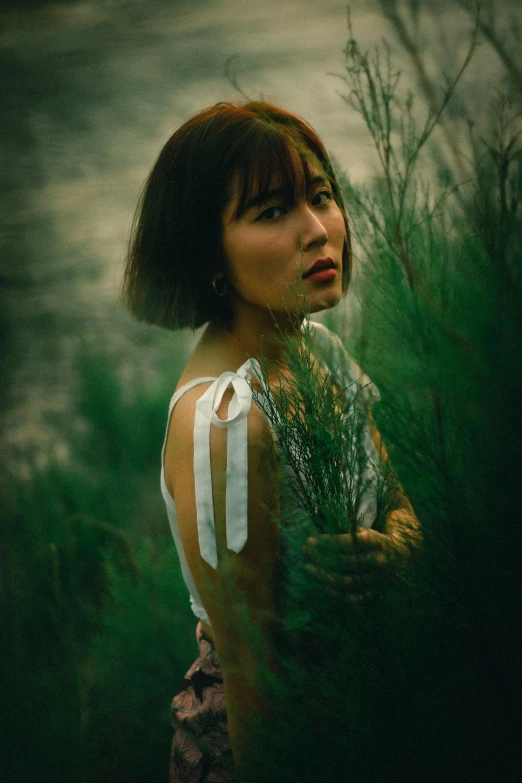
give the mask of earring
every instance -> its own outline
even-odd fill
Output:
[[[226,279],[222,278],[218,279],[216,274],[212,281],[212,286],[217,296],[222,297],[226,296],[228,289],[228,283]],[[224,284],[220,289],[219,284],[221,282]]]

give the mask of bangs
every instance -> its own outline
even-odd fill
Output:
[[[262,123],[250,123],[245,137],[236,153],[232,168],[236,178],[238,199],[233,219],[239,219],[253,203],[260,204],[265,202],[270,192],[277,189],[283,190],[286,203],[293,208],[300,199],[306,196],[313,175],[312,168],[314,154],[297,134],[295,139],[288,131],[284,133],[278,128]]]

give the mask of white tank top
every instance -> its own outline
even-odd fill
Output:
[[[165,438],[161,454],[161,489],[185,584],[188,590],[192,609],[196,617],[210,624],[187,563],[180,536],[174,501],[166,486],[164,472],[164,457],[171,414],[178,400],[189,390],[200,384],[212,382],[197,402],[194,423],[194,474],[198,537],[201,556],[213,568],[217,568],[217,554],[212,495],[210,457],[210,429],[212,425],[227,428],[226,529],[227,548],[235,552],[241,552],[247,540],[247,504],[248,476],[247,453],[247,417],[253,401],[248,381],[260,377],[260,368],[256,359],[249,359],[235,372],[227,371],[218,378],[204,377],[194,379],[177,390],[170,401]],[[338,337],[320,323],[311,322],[314,347],[314,355],[321,360],[326,371],[334,375],[341,387],[346,388],[355,383],[360,391],[356,400],[356,414],[367,426],[361,427],[363,448],[368,458],[359,470],[365,489],[359,509],[365,527],[371,527],[376,517],[376,453],[367,425],[367,407],[381,398],[374,385],[347,353]],[[217,414],[224,393],[231,386],[234,391],[228,407],[228,417],[223,421]],[[287,539],[287,547],[296,540],[295,528]],[[299,542],[314,531],[302,528]],[[291,514],[281,513],[281,519],[290,518]]]

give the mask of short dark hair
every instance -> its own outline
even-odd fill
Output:
[[[137,207],[127,257],[123,286],[123,301],[137,319],[168,328],[196,328],[209,321],[227,322],[232,316],[227,298],[217,296],[212,286],[213,277],[222,265],[222,214],[229,200],[232,175],[237,173],[239,198],[236,213],[240,214],[247,201],[269,189],[274,172],[280,173],[285,189],[294,193],[297,177],[295,155],[290,154],[290,146],[297,149],[308,180],[310,169],[310,153],[319,161],[328,177],[335,200],[344,217],[346,236],[343,252],[343,291],[347,291],[352,265],[351,234],[339,186],[326,150],[314,130],[298,116],[263,101],[252,101],[242,105],[223,101],[202,111],[183,124],[165,144],[146,182]]]

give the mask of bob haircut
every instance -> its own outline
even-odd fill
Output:
[[[165,144],[144,186],[135,215],[127,257],[122,292],[123,301],[138,320],[172,329],[188,327],[194,329],[209,321],[230,323],[233,315],[227,298],[217,296],[211,284],[217,271],[227,271],[222,249],[222,215],[229,200],[232,180],[237,176],[238,200],[235,218],[239,218],[247,202],[268,192],[275,177],[282,181],[282,186],[294,200],[304,178],[308,185],[313,157],[320,162],[330,183],[334,198],[343,215],[346,231],[343,253],[343,292],[347,291],[352,265],[351,236],[339,186],[325,148],[315,131],[299,117],[266,102],[254,101],[241,105],[223,101],[202,111],[182,125]]]

